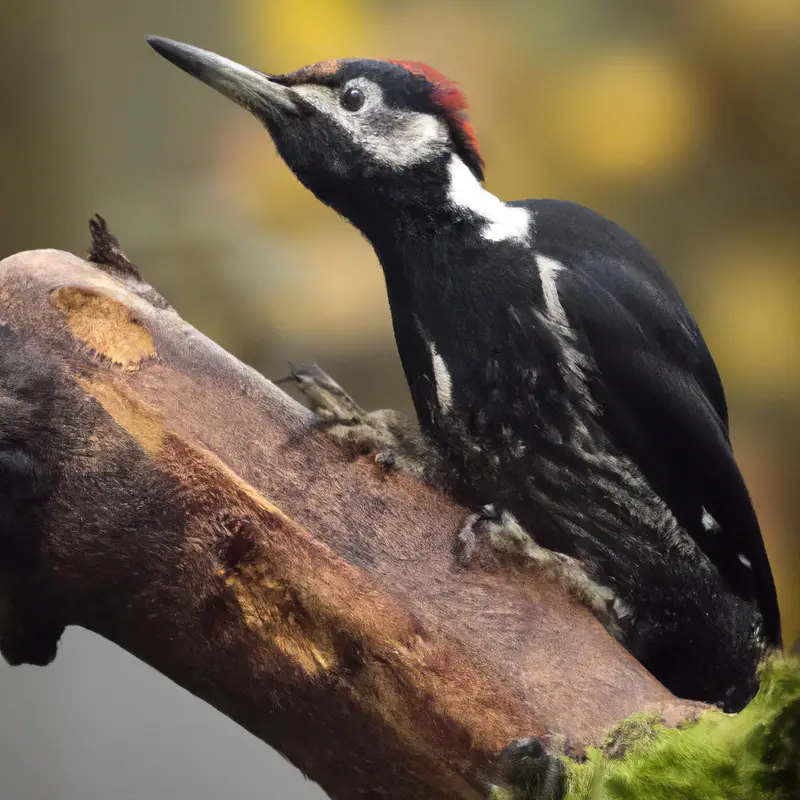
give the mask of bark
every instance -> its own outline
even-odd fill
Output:
[[[121,255],[110,238],[97,237],[92,256],[100,265],[52,249],[20,253],[0,262],[0,648],[9,662],[47,663],[65,625],[81,625],[113,641],[226,714],[276,749],[334,797],[478,798],[505,745],[523,736],[564,736],[570,753],[600,742],[605,731],[635,711],[656,710],[671,724],[696,714],[699,705],[677,700],[617,644],[585,608],[533,573],[485,558],[464,569],[456,565],[451,546],[467,511],[405,474],[384,472],[368,457],[350,457],[315,427],[315,416],[182,320]]]

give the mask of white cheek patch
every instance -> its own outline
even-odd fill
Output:
[[[379,136],[365,139],[364,144],[367,150],[381,162],[400,167],[409,166],[430,160],[443,151],[448,145],[449,138],[445,127],[442,122],[433,115],[416,112],[400,112],[397,124],[390,135],[383,137]]]
[[[390,109],[385,105],[381,88],[375,83],[364,78],[357,78],[346,85],[359,88],[366,94],[365,106],[357,112],[346,111],[340,104],[338,90],[323,86],[308,84],[294,87],[293,91],[307,101],[319,112],[328,116],[349,133],[354,143],[376,160],[385,165],[399,168],[411,166],[429,160],[446,149],[449,142],[448,132],[443,122],[433,115],[419,112]]]
[[[470,211],[485,223],[482,233],[484,239],[494,242],[509,240],[524,242],[528,240],[531,219],[527,209],[508,205],[485,189],[460,157],[453,155],[449,165],[448,201],[456,208]]]

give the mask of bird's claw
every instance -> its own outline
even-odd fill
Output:
[[[622,636],[621,619],[616,609],[624,609],[612,590],[594,580],[581,561],[568,555],[543,547],[524,529],[513,515],[492,504],[486,504],[478,511],[468,516],[458,533],[453,548],[454,555],[460,566],[468,566],[474,559],[481,544],[489,552],[509,558],[519,564],[534,569],[554,582],[563,586],[572,595],[590,609],[612,635],[619,640]]]
[[[422,477],[430,456],[415,424],[398,412],[387,410],[368,412],[361,408],[343,388],[316,364],[306,363],[298,366],[290,365],[290,374],[273,382],[277,384],[293,383],[307,401],[310,408],[318,417],[317,426],[355,456],[373,455],[375,464],[385,473],[397,470],[406,471]]]
[[[311,410],[320,418],[322,424],[352,426],[366,423],[367,414],[338,383],[314,363],[304,363],[296,367],[290,363],[290,374],[273,381],[278,385],[293,383],[301,394],[305,397]]]

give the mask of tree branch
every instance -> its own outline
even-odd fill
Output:
[[[81,625],[115,642],[229,716],[279,751],[334,797],[478,798],[505,745],[523,736],[564,736],[570,753],[601,743],[604,732],[636,711],[654,710],[671,724],[697,714],[701,706],[674,698],[610,637],[592,615],[558,588],[517,567],[485,560],[461,569],[451,547],[467,512],[403,473],[383,473],[367,458],[351,458],[315,428],[313,415],[183,321],[122,256],[113,239],[97,242],[91,257],[106,263],[98,266],[57,250],[25,252],[0,261],[0,649],[10,662],[47,663],[65,625]]]

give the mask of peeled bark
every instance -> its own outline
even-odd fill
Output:
[[[677,700],[612,639],[590,613],[555,586],[528,570],[484,559],[466,569],[457,565],[451,546],[467,511],[407,475],[379,470],[369,457],[351,458],[315,427],[315,416],[182,320],[115,248],[113,239],[98,236],[92,256],[100,265],[55,250],[19,253],[0,263],[0,649],[10,662],[47,663],[65,625],[81,625],[113,641],[220,710],[279,751],[334,797],[478,798],[504,747],[521,736],[564,736],[570,753],[599,744],[605,731],[635,711],[655,710],[671,724],[697,714],[700,705]]]

